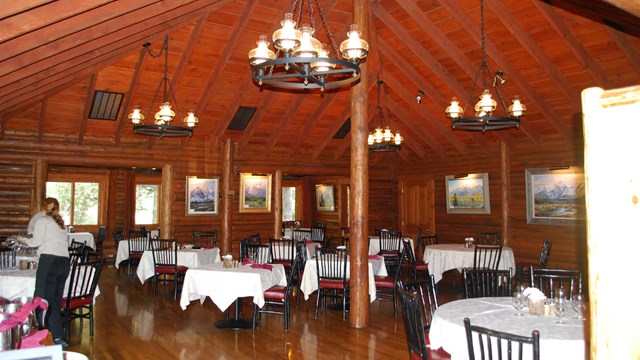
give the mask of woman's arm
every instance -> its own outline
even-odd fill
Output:
[[[45,243],[46,228],[48,223],[48,219],[43,217],[39,219],[36,223],[34,228],[33,237],[27,240],[27,244],[31,247],[38,247]]]

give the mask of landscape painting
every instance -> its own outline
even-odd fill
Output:
[[[270,212],[271,206],[271,175],[265,174],[260,174],[242,173],[240,180],[240,212]]]
[[[580,168],[572,167],[566,167],[555,169],[526,169],[527,205],[527,222],[533,224],[573,225],[580,221],[584,221],[586,213],[585,198],[585,185],[584,174]]]
[[[445,180],[447,199],[447,213],[472,214],[490,214],[488,173],[479,173],[477,174],[453,175],[446,176]]]
[[[195,176],[188,176],[186,180],[186,215],[213,215],[218,214],[218,188],[219,178],[199,178]]]

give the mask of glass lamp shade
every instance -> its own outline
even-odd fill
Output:
[[[509,106],[508,109],[509,116],[516,118],[518,118],[525,114],[526,110],[526,106],[520,102],[519,98],[515,97],[512,101],[512,105]]]
[[[474,108],[476,112],[476,116],[491,116],[495,110],[497,105],[496,101],[492,99],[492,96],[489,90],[484,90],[479,100],[476,104]]]
[[[301,34],[299,30],[295,29],[296,22],[292,20],[294,14],[290,13],[285,13],[285,19],[281,22],[282,28],[275,31],[272,37],[274,43],[274,47],[281,50],[286,53],[290,53],[294,51],[300,44]]]
[[[381,128],[376,128],[375,131],[374,135],[374,139],[375,143],[381,143],[383,139],[383,133]]]
[[[367,56],[369,47],[368,43],[364,40],[360,39],[358,28],[356,24],[352,24],[350,30],[347,34],[347,39],[342,42],[340,46],[340,50],[342,57],[352,62],[357,62]]]
[[[387,142],[392,141],[390,140],[394,137],[389,128],[390,127],[386,127],[383,134],[384,141]]]
[[[447,116],[452,119],[456,119],[461,117],[463,113],[463,109],[459,106],[459,102],[457,98],[454,97],[451,101],[450,106],[446,108],[445,112],[446,112]]]
[[[323,61],[319,61],[317,62],[312,62],[311,64],[313,71],[319,72],[323,72],[328,71],[336,67],[336,64],[331,63]],[[327,44],[322,44],[322,48],[319,50],[318,55],[319,58],[328,58],[329,56],[329,48]]]
[[[197,126],[199,121],[199,120],[195,115],[193,111],[189,111],[188,114],[183,120],[184,125],[190,128],[193,128]]]
[[[168,102],[164,102],[159,108],[161,109],[155,115],[156,125],[160,125],[167,124],[167,125],[172,121],[175,116],[175,111],[171,110],[171,106]]]
[[[370,133],[369,132],[368,139],[368,145],[373,145],[374,143],[374,135]]]
[[[397,132],[396,132],[394,140],[394,142],[396,145],[400,145],[401,144],[403,139],[402,139],[401,135]]]
[[[128,116],[128,118],[132,124],[137,125],[143,125],[145,121],[145,118],[141,111],[140,107],[139,106],[135,106],[133,110]]]
[[[258,46],[250,51],[248,55],[251,65],[257,65],[269,60],[273,60],[277,57],[274,52],[268,48],[269,43],[266,39],[266,35],[260,35],[260,39],[256,42]]]
[[[314,32],[315,32],[314,28],[307,24],[304,24],[300,29],[301,38],[300,39],[300,45],[294,52],[294,56],[299,57],[317,57],[319,51],[322,47],[322,43],[313,37]]]

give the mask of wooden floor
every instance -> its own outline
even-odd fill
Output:
[[[83,353],[93,360],[110,359],[307,359],[403,359],[408,357],[408,353],[402,315],[394,319],[391,301],[376,301],[370,304],[370,326],[365,329],[352,329],[347,321],[342,321],[340,312],[328,310],[325,316],[314,319],[315,295],[310,298],[308,303],[301,301],[299,307],[292,306],[290,329],[286,334],[283,330],[283,316],[263,314],[262,322],[255,331],[249,330],[236,331],[217,329],[213,322],[226,317],[209,299],[202,305],[194,300],[184,312],[180,307],[179,300],[173,300],[171,288],[165,294],[163,288],[159,288],[158,296],[153,299],[151,284],[142,285],[138,279],[129,282],[123,272],[119,275],[113,267],[105,265],[99,283],[101,294],[97,299],[95,309],[95,332],[92,338],[89,334],[89,324],[85,321],[81,327],[78,319],[72,323],[70,345],[67,350]],[[450,301],[456,297],[451,289],[451,276],[447,276],[439,283],[440,303]],[[249,298],[244,307],[244,317],[250,318],[252,309]]]

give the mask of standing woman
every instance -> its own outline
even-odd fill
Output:
[[[59,212],[59,201],[54,198],[46,198],[43,204],[44,215],[35,221],[33,237],[27,240],[28,246],[38,247],[39,261],[36,277],[36,284],[34,295],[48,300],[49,308],[45,322],[54,339],[55,343],[66,347],[68,344],[64,338],[61,314],[61,306],[65,284],[70,269],[67,234],[64,226],[64,222]]]

